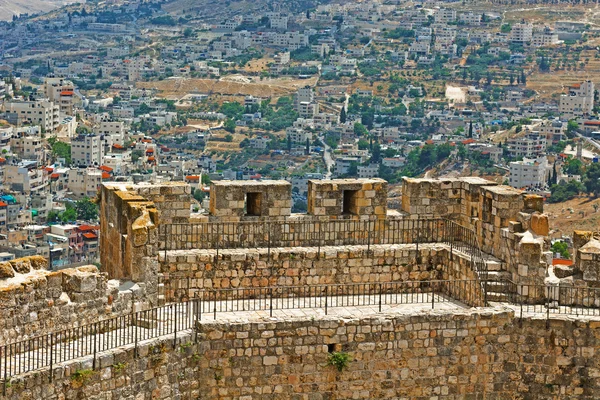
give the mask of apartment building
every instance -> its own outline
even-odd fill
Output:
[[[568,94],[564,94],[560,96],[559,107],[559,112],[562,113],[575,116],[591,115],[594,105],[594,83],[589,80],[586,81],[581,83],[570,85]]]
[[[48,99],[50,101],[59,106],[60,112],[63,115],[67,115],[71,116],[74,115],[75,99],[75,88],[73,82],[60,78],[46,78],[43,87],[45,95]]]
[[[60,106],[50,101],[39,100],[37,101],[12,101],[5,103],[4,110],[7,114],[7,118],[9,122],[19,126],[26,125],[38,125],[47,132],[55,132],[59,126],[61,121],[60,114]]]
[[[533,32],[533,24],[523,21],[515,24],[512,27],[509,38],[512,43],[521,44],[526,44],[532,42]]]
[[[514,158],[525,157],[531,158],[540,156],[545,153],[547,146],[546,136],[538,133],[531,133],[522,137],[512,138],[508,140],[508,152],[510,156]]]
[[[95,197],[102,180],[102,173],[103,171],[97,168],[71,168],[68,173],[68,183],[67,188],[72,194],[73,198],[78,199],[86,197]]]
[[[98,166],[102,165],[104,153],[104,148],[100,135],[90,134],[88,135],[79,135],[71,141],[71,161],[74,166],[81,166],[85,167],[90,166]]]
[[[559,43],[558,33],[557,33],[550,28],[546,26],[542,31],[538,32],[534,32],[532,38],[532,45],[536,47],[540,47],[552,45]]]
[[[300,128],[294,127],[287,127],[286,130],[286,137],[294,143],[305,143],[307,139],[310,141],[313,139],[312,132]]]
[[[456,20],[457,16],[456,10],[447,8],[442,8],[436,12],[434,17],[436,23],[443,23],[452,22]]]
[[[518,161],[509,163],[510,174],[509,183],[513,188],[523,188],[542,187],[546,184],[548,171],[549,169],[547,160],[545,156],[544,156],[533,159],[526,158],[522,161]]]
[[[33,160],[24,160],[17,164],[5,166],[5,184],[15,191],[27,194],[30,194],[42,191],[48,186],[48,177],[45,171],[38,167],[38,162]]]

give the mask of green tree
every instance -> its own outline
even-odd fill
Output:
[[[575,137],[575,133],[578,131],[579,127],[579,126],[576,120],[574,119],[570,120],[569,120],[567,124],[567,132],[566,130],[567,137],[571,138]]]
[[[183,30],[184,37],[188,38],[192,36],[193,32],[193,29],[189,27],[188,27]]]
[[[558,241],[553,244],[552,243],[551,249],[553,253],[559,253],[562,258],[569,259],[571,258],[570,254],[568,250],[568,245],[566,242]]]
[[[227,131],[227,132],[234,133],[236,128],[236,124],[234,120],[230,118],[229,118],[227,119],[226,119],[223,125],[223,129]]]
[[[377,143],[376,142],[373,146],[371,159],[370,160],[371,163],[379,163],[379,162],[381,158],[381,146]]]
[[[583,180],[583,183],[588,193],[590,193],[597,197],[600,195],[600,163],[594,163],[590,165],[586,169]]]
[[[340,113],[340,123],[345,123],[347,118],[346,113],[345,107],[343,106]]]
[[[60,218],[60,220],[64,223],[73,222],[71,221],[76,221],[77,217],[77,212],[73,205],[67,202],[65,211],[61,213]]]
[[[363,124],[359,122],[356,122],[354,125],[354,134],[359,137],[363,136],[367,136],[369,132]]]
[[[563,167],[563,170],[566,174],[571,175],[581,175],[583,166],[583,162],[578,159],[574,158],[568,158]]]
[[[84,197],[83,199],[79,200],[75,203],[75,209],[77,214],[77,218],[83,220],[88,221],[97,220],[98,216],[98,208],[97,204],[92,201],[89,197]]]
[[[132,162],[135,163],[143,156],[143,151],[138,149],[132,151],[131,156]]]
[[[473,124],[471,120],[469,124],[468,134],[468,138],[472,138],[473,136]]]

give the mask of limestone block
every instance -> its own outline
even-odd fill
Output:
[[[548,236],[549,232],[549,222],[547,214],[539,214],[537,213],[532,215],[531,220],[531,230],[536,234],[542,236]]]
[[[9,262],[1,262],[0,265],[0,278],[10,278],[15,276],[14,270]]]
[[[83,293],[90,292],[95,290],[97,286],[97,274],[91,273],[86,271],[82,271],[74,269],[67,269],[63,271],[63,287],[66,292],[70,292]]]
[[[543,213],[543,209],[544,201],[542,196],[538,195],[529,194],[524,196],[524,208],[527,210],[539,212],[539,213]]]
[[[29,259],[30,258],[18,258],[20,259],[11,260],[10,263],[15,271],[15,272],[20,273],[29,273],[31,269],[31,263]]]

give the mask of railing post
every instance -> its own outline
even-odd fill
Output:
[[[132,317],[133,318],[132,322],[134,323],[134,358],[138,358],[138,316],[136,312]]]
[[[549,329],[549,323],[550,303],[550,286],[548,285],[546,285],[546,318],[547,316],[546,323],[546,329]]]
[[[367,251],[370,252],[371,239],[370,222],[371,222],[370,219],[365,223],[368,225],[367,228]]]
[[[269,288],[269,295],[270,299],[269,303],[270,313],[270,317],[274,316],[273,315],[273,299],[272,288]]]
[[[270,257],[271,249],[271,223],[269,222],[267,226],[268,244],[268,261],[272,260],[271,259]]]
[[[97,344],[97,323],[94,325],[96,325],[94,331],[94,337],[93,354],[93,368],[95,371],[96,363]]]
[[[177,303],[175,304],[174,323],[174,333],[173,348],[174,350],[176,346],[177,336]],[[173,310],[173,304],[171,304],[170,309],[171,307],[171,313]]]
[[[322,237],[322,222],[320,219],[318,222],[319,229],[318,240],[318,245],[317,258],[319,261],[320,257],[320,253]]]
[[[325,289],[325,315],[329,314],[328,313],[328,286],[326,286]]]
[[[9,348],[11,348],[7,345],[5,345],[4,348],[4,369],[3,390],[3,395],[6,395],[7,379],[8,361],[7,354]],[[49,375],[50,383],[52,380],[52,358],[51,356],[50,363],[50,371]]]
[[[219,246],[220,236],[219,231],[220,223],[215,224],[217,225],[216,229],[217,231],[215,247],[216,245],[216,257],[215,264],[219,263],[218,262],[219,254]]]
[[[379,283],[379,312],[383,311],[382,310],[382,285],[383,284]]]
[[[434,309],[435,303],[435,295],[434,284],[436,284],[432,282],[431,290],[432,300],[432,309]]]
[[[419,239],[420,221],[420,216],[418,216],[417,221],[417,227],[415,231],[416,233],[416,241],[415,239],[416,245],[416,263],[418,264],[420,263],[419,246]]]

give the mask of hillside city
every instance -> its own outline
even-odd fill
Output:
[[[44,14],[18,14],[0,25],[1,146],[0,261],[38,254],[50,259],[52,269],[99,262],[97,191],[102,182],[126,183],[180,181],[192,185],[193,212],[208,210],[210,181],[284,179],[292,183],[293,212],[306,212],[308,179],[381,177],[390,183],[389,206],[399,207],[401,177],[440,177],[479,176],[545,197],[550,208],[554,252],[558,258],[568,259],[572,230],[596,225],[600,182],[600,147],[599,92],[595,84],[600,73],[600,30],[593,17],[571,4],[563,10],[540,7],[523,12],[507,10],[504,4],[469,2],[348,2],[222,6],[215,10],[202,3],[118,0],[69,5]]]

